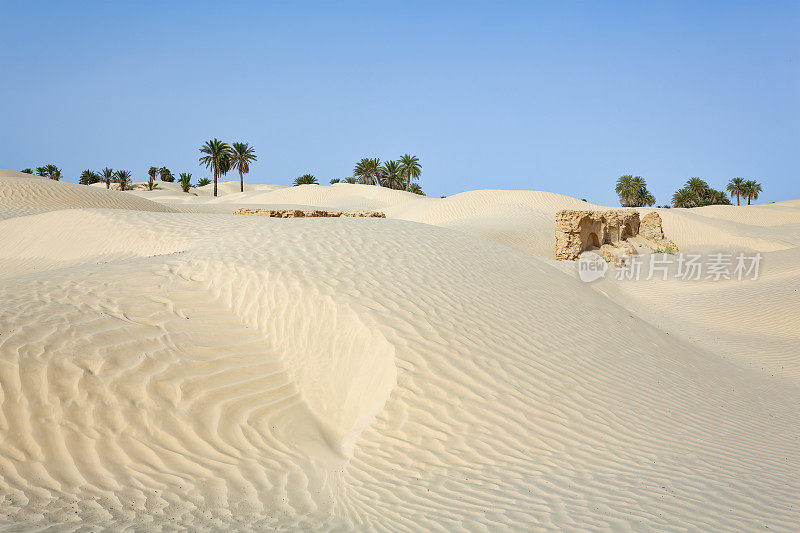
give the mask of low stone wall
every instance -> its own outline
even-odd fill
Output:
[[[608,261],[617,262],[618,256],[636,254],[636,248],[626,240],[639,235],[650,248],[670,248],[677,252],[677,247],[673,242],[666,239],[664,235],[659,214],[655,212],[648,213],[641,220],[637,211],[629,210],[590,211],[578,210],[562,210],[557,213],[555,226],[556,260],[577,260],[580,254],[586,250],[595,249]]]
[[[581,252],[591,248],[600,248],[605,244],[617,245],[629,237],[638,234],[640,222],[638,211],[600,211],[562,210],[557,213],[555,229],[556,247],[556,260],[576,260]]]
[[[234,215],[243,215],[260,216],[278,218],[295,218],[318,217],[359,217],[386,218],[384,213],[376,211],[361,211],[357,212],[339,211],[309,210],[280,210],[258,209],[249,209],[244,208],[235,210]]]

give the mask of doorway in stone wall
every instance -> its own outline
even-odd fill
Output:
[[[596,248],[600,248],[600,242],[597,233],[593,232],[591,232],[588,237],[587,248],[587,250],[595,249]]]

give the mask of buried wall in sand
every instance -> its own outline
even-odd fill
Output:
[[[677,251],[677,246],[665,238],[658,213],[652,211],[640,219],[638,211],[616,210],[609,211],[563,210],[557,213],[555,226],[556,260],[577,260],[581,253],[588,250],[596,250],[608,261],[619,262],[620,256],[638,254],[635,246],[628,240],[638,236],[637,243],[653,249],[660,247],[667,248]]]
[[[384,213],[377,211],[356,211],[352,212],[346,211],[304,210],[288,209],[277,210],[263,209],[252,209],[242,208],[237,210],[232,214],[237,215],[243,215],[260,216],[276,218],[301,218],[324,217],[357,217],[380,218],[387,218]]]

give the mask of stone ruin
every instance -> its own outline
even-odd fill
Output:
[[[260,216],[278,218],[294,218],[317,217],[358,217],[387,218],[384,213],[376,211],[360,211],[356,212],[340,211],[308,210],[293,210],[289,209],[281,210],[257,209],[252,209],[240,208],[233,213],[236,215],[243,215]]]
[[[556,260],[577,260],[582,252],[592,250],[601,255],[606,261],[619,264],[625,261],[623,257],[638,254],[640,249],[667,249],[673,252],[678,250],[677,246],[664,236],[661,218],[657,212],[650,212],[640,219],[638,211],[616,210],[603,211],[563,210],[557,213],[555,226]]]

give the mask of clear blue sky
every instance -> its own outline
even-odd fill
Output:
[[[419,156],[423,165],[422,188],[435,197],[478,188],[530,189],[551,191],[614,205],[613,181],[621,174],[643,175],[661,205],[686,178],[699,175],[721,189],[730,177],[755,177],[764,185],[763,202],[800,198],[800,2],[427,2],[413,3],[275,2],[37,2],[0,0],[0,168],[20,169],[55,162],[73,182],[83,168],[127,168],[142,180],[151,164],[208,177],[198,164],[198,147],[209,138],[251,142],[259,156],[249,181],[284,184],[310,171],[323,182],[348,175],[361,157],[395,158],[408,151]]]

